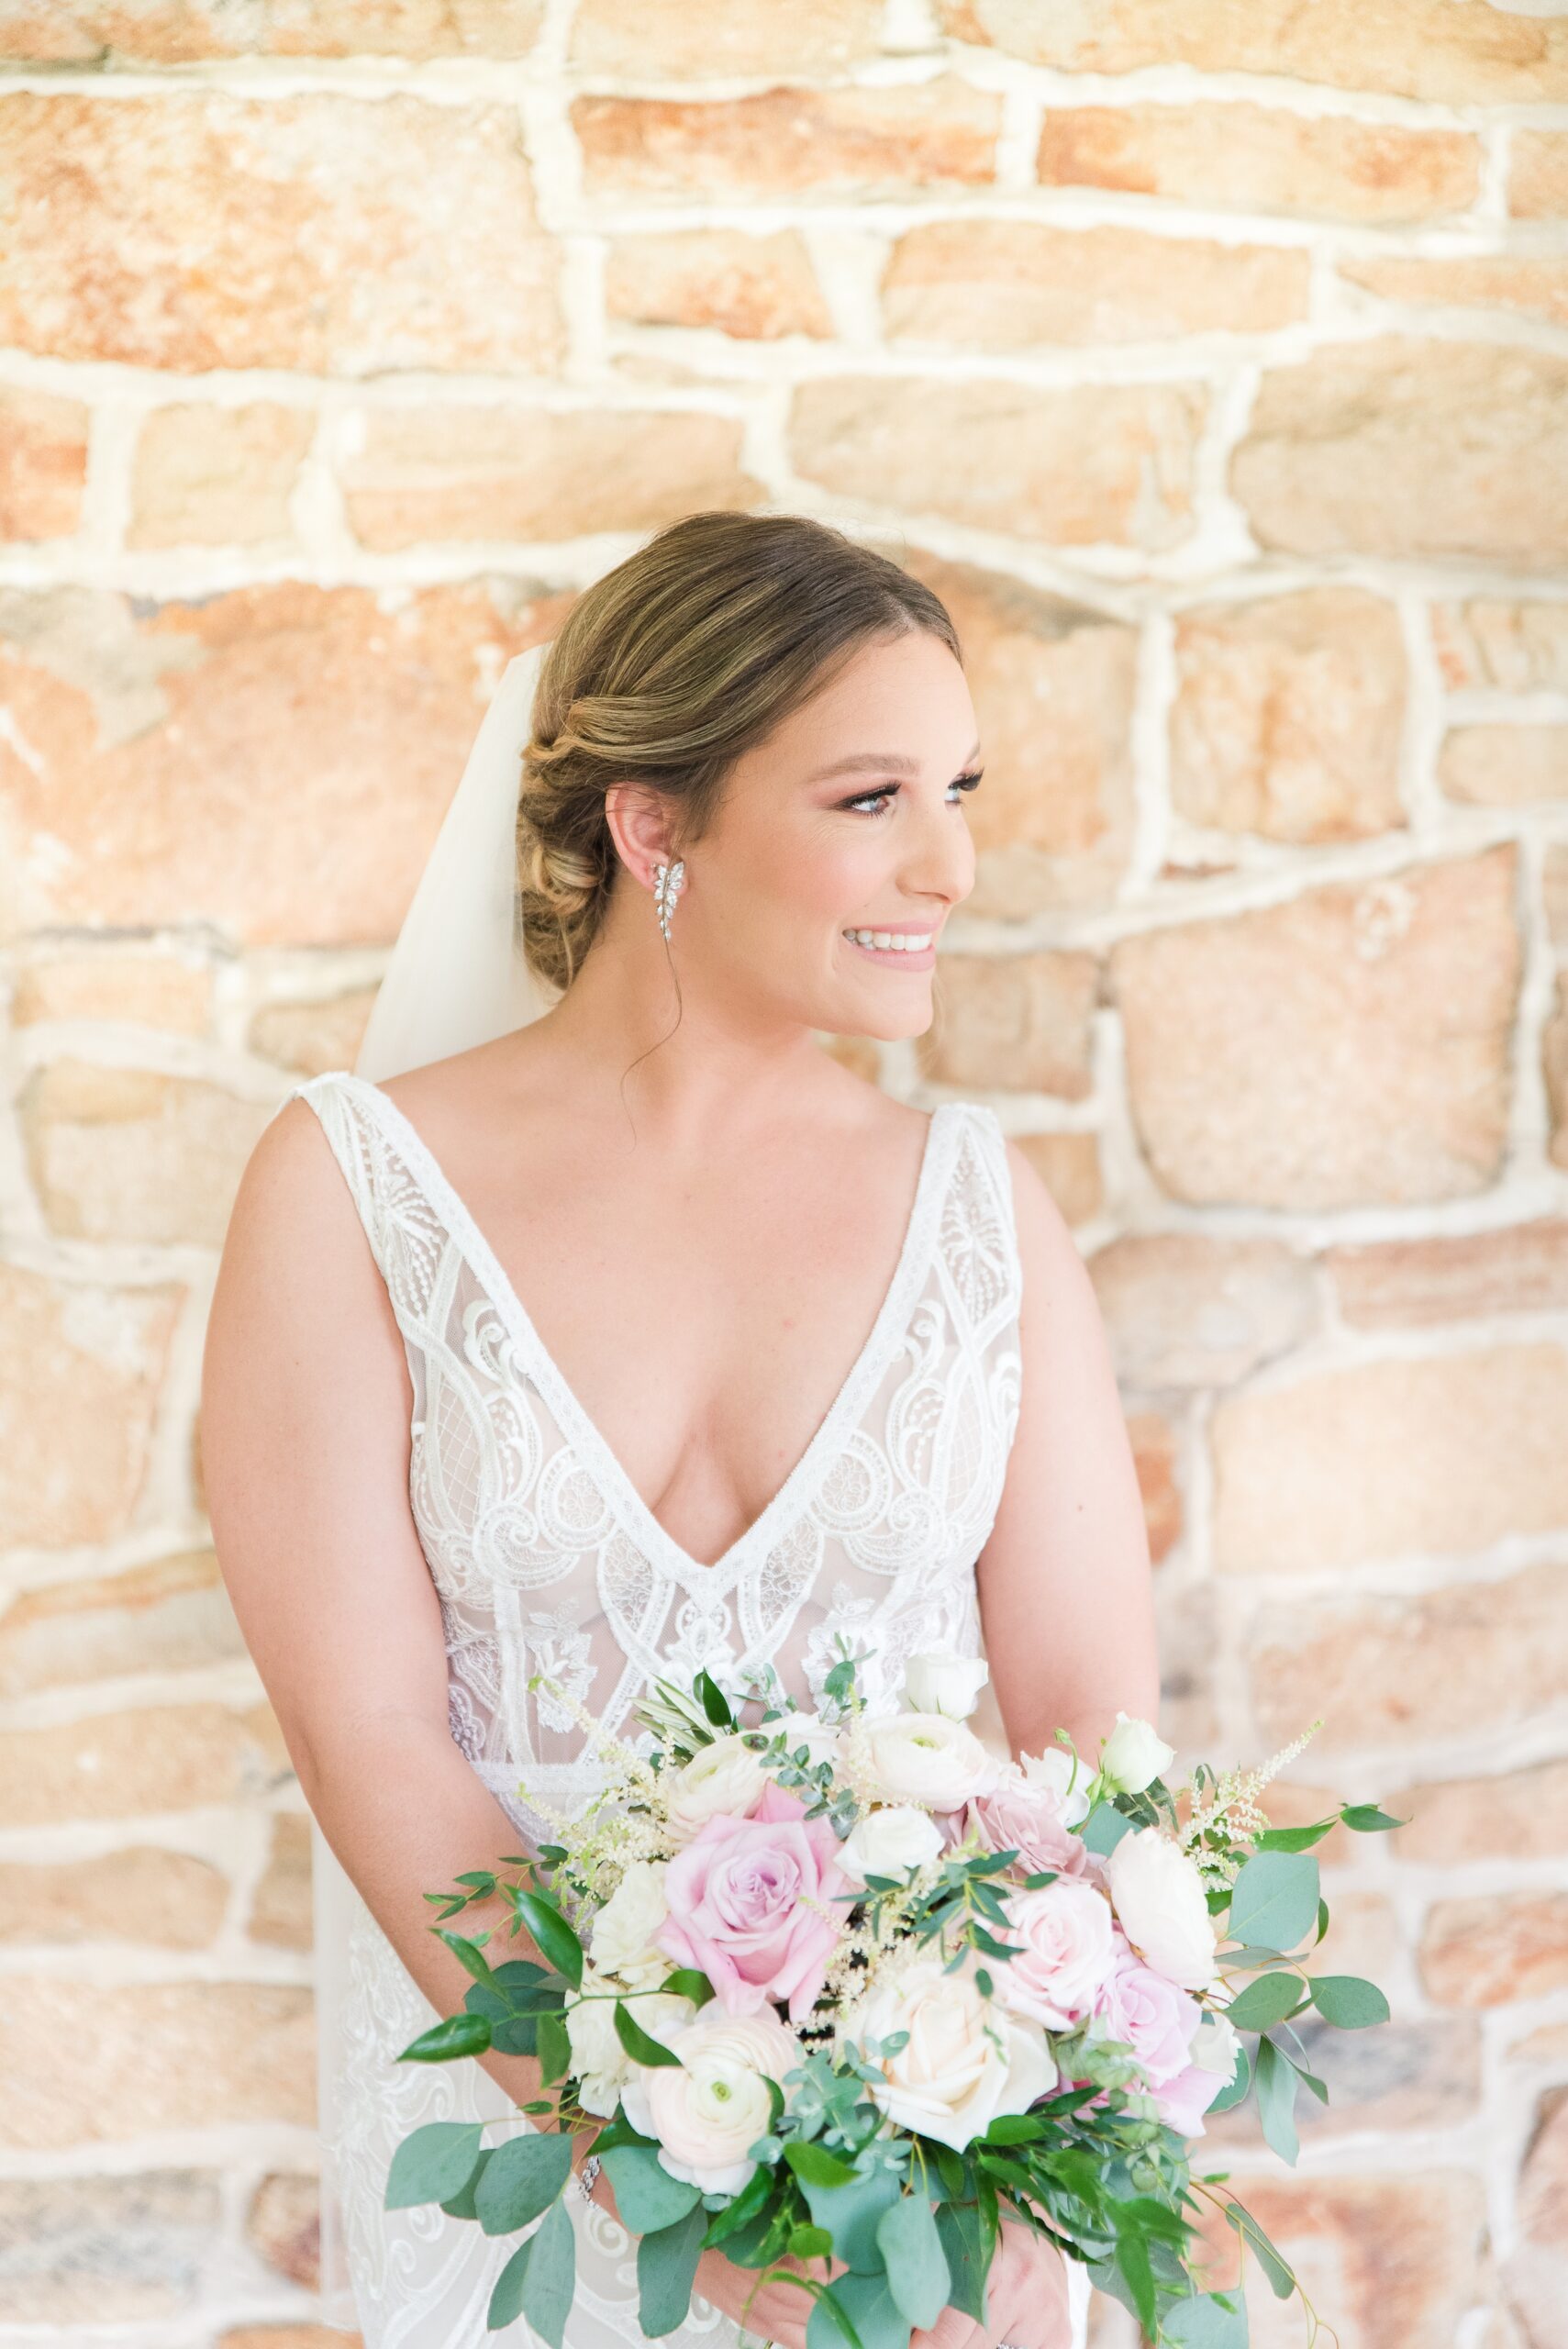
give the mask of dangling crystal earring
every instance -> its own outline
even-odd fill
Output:
[[[668,945],[671,919],[675,901],[684,885],[684,860],[677,860],[673,866],[662,863],[655,867],[655,898],[662,932]]]

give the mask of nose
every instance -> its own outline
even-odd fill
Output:
[[[903,894],[930,912],[956,904],[970,893],[974,883],[975,852],[967,823],[962,815],[955,816],[951,803],[944,801],[922,809],[919,820],[905,831],[897,877]]]

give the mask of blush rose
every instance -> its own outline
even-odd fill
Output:
[[[658,1945],[677,1963],[704,1972],[728,2014],[758,2013],[769,1998],[786,2002],[792,2021],[808,2014],[821,1990],[828,1957],[840,1938],[846,1909],[833,1898],[849,1887],[837,1858],[839,1840],[826,1817],[806,1819],[801,1798],[770,1782],[751,1818],[713,1817],[667,1867],[664,1888],[669,1912],[655,1935]]]

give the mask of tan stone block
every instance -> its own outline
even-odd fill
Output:
[[[1513,132],[1510,143],[1510,168],[1508,186],[1508,209],[1515,217],[1553,219],[1568,215],[1568,132],[1518,127]]]
[[[1515,851],[1505,847],[1352,883],[1326,885],[1264,910],[1169,925],[1122,940],[1110,952],[1112,996],[1121,1005],[1129,1087],[1136,1123],[1155,1177],[1172,1196],[1195,1202],[1245,1203],[1305,1210],[1471,1195],[1497,1179],[1507,1148],[1510,1036],[1521,970],[1514,911]]]
[[[779,72],[794,77],[840,72],[876,56],[881,48],[882,0],[795,0],[788,10],[780,10],[776,0],[690,0],[677,12],[651,11],[641,0],[583,0],[573,19],[569,56],[572,66],[596,75],[681,80]]]
[[[308,2128],[314,2121],[314,2036],[311,1996],[306,1989],[258,1984],[195,1982],[96,1987],[88,2000],[73,1981],[13,1976],[0,2017],[0,2053],[8,2092],[0,2111],[0,2143],[28,2152],[52,2152],[76,2144],[119,2140],[165,2131],[272,2121]]]
[[[542,19],[543,0],[377,0],[373,10],[361,0],[251,0],[239,12],[221,0],[37,0],[8,14],[0,25],[0,56],[60,62],[106,63],[110,61],[170,64],[247,55],[337,57],[384,53],[398,59],[475,55],[499,59],[521,56],[531,48]]]
[[[1461,1583],[1412,1598],[1380,1597],[1266,1609],[1254,1624],[1248,1642],[1254,1716],[1271,1750],[1296,1737],[1320,1714],[1325,1719],[1310,1747],[1319,1772],[1332,1755],[1366,1749],[1411,1747],[1516,1725],[1560,1702],[1568,1660],[1568,1574],[1554,1561],[1493,1581]]]
[[[1417,1239],[1347,1245],[1326,1251],[1321,1261],[1331,1280],[1340,1319],[1359,1327],[1423,1327],[1485,1315],[1568,1308],[1568,1219],[1542,1217],[1525,1223],[1468,1234],[1424,1235]]]
[[[153,409],[141,429],[136,451],[126,543],[136,548],[256,542],[293,537],[288,502],[316,429],[315,414],[305,408],[263,401],[236,407],[199,401]]]
[[[1482,310],[1503,309],[1560,325],[1568,322],[1568,261],[1527,255],[1415,256],[1343,254],[1336,260],[1339,277],[1376,295],[1406,305],[1455,306]]]
[[[975,885],[963,907],[968,914],[1016,918],[1055,907],[1113,903],[1130,859],[1134,820],[1131,732],[1138,656],[1136,630],[1107,615],[974,565],[941,561],[921,549],[884,546],[886,551],[940,596],[961,637],[964,671],[979,719],[984,782],[965,806],[976,853]]]
[[[1487,2009],[1519,1999],[1538,1998],[1568,1987],[1568,1893],[1530,1890],[1440,1901],[1430,1909],[1418,1955],[1422,1979],[1429,1996],[1440,2005]]]
[[[135,1846],[90,1860],[51,1865],[0,1864],[0,1941],[49,1943],[117,1941],[193,1950],[209,1945],[221,1925],[228,1898],[228,1882],[219,1870],[190,1854],[148,1846]]]
[[[1568,27],[1557,20],[1487,6],[1482,11],[1434,0],[1318,0],[1306,10],[1288,0],[1099,0],[1091,7],[1077,0],[940,0],[940,28],[951,37],[1065,71],[1107,74],[1184,64],[1207,72],[1257,74],[1467,106],[1494,101],[1562,100],[1568,92]]]
[[[0,832],[16,849],[0,865],[0,932],[21,926],[139,928],[206,922],[250,943],[318,947],[382,942],[395,936],[501,670],[511,656],[554,634],[572,597],[524,590],[499,577],[402,592],[392,609],[375,591],[281,580],[156,607],[114,593],[69,588],[0,591],[0,696],[11,710],[11,734],[0,734]]]
[[[217,368],[279,368],[356,376],[399,369],[553,371],[565,352],[554,242],[539,229],[516,107],[441,106],[399,92],[361,99],[316,92],[261,99],[189,86],[106,102],[88,95],[22,91],[0,97],[0,135],[14,197],[11,233],[0,254],[0,341],[57,359],[117,362],[195,373]]]
[[[1560,954],[1568,955],[1568,844],[1558,846],[1548,843],[1542,857],[1542,895],[1551,943]]]
[[[828,339],[834,327],[804,242],[793,228],[756,237],[736,229],[695,229],[666,234],[622,237],[611,240],[606,265],[605,295],[607,316],[641,324],[713,329],[738,339],[766,340],[795,333]]]
[[[584,95],[573,103],[569,118],[582,151],[585,190],[594,195],[676,196],[686,202],[706,195],[834,196],[849,191],[869,195],[987,184],[994,175],[1003,98],[949,74],[921,83],[817,88],[792,84],[738,98],[688,102],[612,95]]]
[[[1557,977],[1553,998],[1553,1009],[1542,1030],[1542,1073],[1548,1097],[1551,1119],[1549,1154],[1554,1163],[1568,1165],[1568,971]]]
[[[217,2349],[361,2349],[361,2335],[308,2324],[287,2324],[280,2325],[249,2325],[226,2331],[217,2337]]]
[[[186,2309],[195,2299],[205,2260],[222,2222],[219,2181],[194,2171],[162,2170],[128,2176],[0,2180],[0,2321],[50,2327],[45,2338],[58,2337],[58,2327],[70,2323],[95,2326],[154,2318]]]
[[[287,1781],[289,1765],[280,1752],[275,1723],[265,1708],[236,1711],[209,1702],[93,1715],[68,1724],[0,1731],[0,1816],[16,1828],[80,1820],[111,1820],[261,1799]]]
[[[1511,2305],[1524,2322],[1529,2349],[1562,2349],[1568,2337],[1568,2089],[1558,2087],[1541,2097],[1521,2173],[1516,2212],[1518,2229],[1504,2270]]]
[[[1265,332],[1307,316],[1311,257],[1301,250],[1175,238],[1115,226],[1067,228],[1029,221],[977,218],[929,222],[908,229],[895,241],[881,282],[883,317],[889,340],[971,348],[1016,349],[1039,345],[1140,342],[1207,331]]]
[[[1311,117],[1248,101],[1106,106],[1047,105],[1035,159],[1041,184],[1093,186],[1162,196],[1214,206],[1380,223],[1430,218],[1469,208],[1479,192],[1480,144],[1470,133],[1362,121],[1348,116]]]
[[[1213,1535],[1216,1565],[1227,1572],[1308,1572],[1414,1553],[1462,1554],[1508,1538],[1568,1528],[1568,1449],[1561,1440],[1568,1402],[1568,1350],[1545,1342],[1363,1364],[1221,1399],[1209,1420],[1215,1481]]]
[[[1267,1240],[1229,1240],[1191,1231],[1125,1233],[1095,1252],[1088,1263],[1119,1381],[1137,1389],[1204,1388],[1233,1385],[1310,1337],[1318,1320],[1311,1265],[1284,1243]]]
[[[349,525],[363,545],[376,551],[394,550],[426,540],[563,540],[595,531],[651,529],[704,507],[753,507],[766,499],[765,486],[745,470],[741,458],[742,427],[740,419],[699,412],[573,411],[428,408],[379,410],[367,418],[363,445],[339,467]]]
[[[1568,691],[1568,603],[1472,596],[1462,602],[1438,602],[1430,609],[1433,643],[1443,682],[1452,690],[1473,685],[1521,693],[1540,689]]]
[[[274,1818],[269,1865],[256,1890],[248,1931],[252,1940],[272,1945],[307,1951],[312,1943],[312,1877],[310,1821],[300,1815],[283,1813]]]
[[[1091,1019],[1096,995],[1097,964],[1092,954],[1040,952],[1006,957],[940,953],[935,970],[934,1023],[916,1042],[922,1077],[940,1084],[1047,1092],[1079,1099],[1090,1091]]]
[[[1039,387],[1022,384],[845,376],[805,382],[795,394],[790,429],[789,460],[804,476],[857,502],[939,514],[973,527],[1062,545],[1128,544],[1159,551],[1191,536],[1195,452],[1206,399],[1199,386],[1162,384]]]
[[[1324,842],[1371,837],[1407,822],[1399,794],[1399,751],[1408,668],[1398,616],[1386,600],[1354,588],[1325,587],[1183,611],[1175,620],[1176,695],[1171,717],[1171,796],[1176,810],[1196,825],[1297,842]]]
[[[1504,2052],[1510,2065],[1529,2068],[1545,2065],[1558,2066],[1568,2061],[1568,2021],[1542,2025],[1539,2030],[1526,2033],[1507,2045]]]
[[[1160,1732],[1176,1748],[1178,1758],[1171,1775],[1184,1774],[1192,1761],[1213,1752],[1219,1734],[1214,1683],[1216,1632],[1212,1588],[1190,1586],[1174,1590],[1162,1576],[1155,1584],[1154,1594],[1161,1682],[1159,1717]]]
[[[61,1060],[34,1070],[19,1096],[19,1116],[34,1186],[50,1226],[62,1235],[91,1240],[220,1245],[241,1172],[272,1113],[272,1105],[243,1100],[204,1080]]]
[[[215,1553],[203,1551],[169,1557],[107,1576],[47,1585],[19,1594],[0,1618],[0,1697],[13,1697],[33,1689],[143,1672],[164,1672],[206,1665],[244,1653],[244,1644],[221,1580]]]
[[[55,1280],[16,1266],[0,1264],[0,1515],[7,1544],[55,1548],[111,1540],[130,1527],[143,1491],[158,1399],[184,1292],[171,1284],[137,1291]]]
[[[78,401],[10,384],[0,387],[0,541],[38,541],[70,536],[79,529],[87,461],[88,409]]]
[[[1496,1858],[1551,1859],[1568,1853],[1568,1760],[1557,1759],[1517,1771],[1412,1786],[1385,1798],[1383,1807],[1407,1821],[1390,1845],[1395,1861],[1451,1864]]]
[[[45,1020],[81,1019],[139,1025],[178,1034],[205,1035],[210,1027],[213,981],[210,968],[166,954],[138,954],[110,951],[51,955],[23,966],[17,973],[11,1006],[11,1024],[17,1029]]]
[[[1527,805],[1549,799],[1568,797],[1568,725],[1504,723],[1462,726],[1451,729],[1441,743],[1438,763],[1438,783],[1450,798],[1470,805],[1501,807]]]
[[[1179,1539],[1183,1529],[1183,1497],[1178,1478],[1178,1431],[1165,1414],[1151,1411],[1128,1415],[1127,1427],[1145,1516],[1151,1564],[1159,1565]]]
[[[1013,1139],[1051,1193],[1068,1224],[1074,1227],[1087,1223],[1103,1211],[1105,1194],[1097,1136],[1088,1132],[1064,1131],[1013,1135]]]
[[[1325,2083],[1330,2099],[1325,2107],[1308,2089],[1299,2091],[1295,2114],[1302,2143],[1370,2132],[1385,2132],[1458,2129],[1479,2119],[1481,2086],[1480,2032],[1475,2020],[1394,2021],[1360,2032],[1340,2031],[1307,2015],[1290,2027],[1302,2042],[1298,2050],[1288,2036],[1284,2043]],[[1253,2099],[1233,2112],[1206,2117],[1206,2136],[1213,2138],[1216,2154],[1266,2146]],[[1364,1974],[1362,1968],[1348,1959],[1341,1971]],[[1242,2200],[1251,2206],[1250,2186],[1240,2183]],[[1337,1923],[1340,1902],[1331,1903]]]
[[[1479,558],[1522,567],[1556,567],[1568,529],[1568,358],[1496,343],[1468,343],[1393,335],[1320,349],[1300,364],[1265,371],[1245,436],[1231,457],[1230,485],[1264,548],[1316,554],[1362,551],[1407,558]]]
[[[276,1002],[261,1007],[252,1019],[247,1039],[248,1049],[258,1056],[306,1075],[354,1067],[377,989],[363,986],[321,1001]]]
[[[320,2267],[320,2227],[318,2182],[315,2176],[281,2172],[264,2177],[252,2201],[246,2225],[247,2239],[264,2263],[291,2281],[311,2290],[318,2289]]]

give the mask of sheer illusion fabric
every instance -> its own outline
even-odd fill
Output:
[[[542,1672],[614,1731],[639,1741],[631,1709],[652,1679],[706,1669],[739,1698],[746,1670],[771,1662],[800,1702],[815,1702],[841,1634],[867,1659],[862,1676],[874,1701],[892,1702],[904,1657],[923,1649],[982,1653],[974,1568],[999,1502],[1019,1406],[1019,1275],[1005,1141],[994,1111],[950,1101],[931,1114],[898,1261],[870,1333],[811,1442],[760,1518],[714,1563],[694,1561],[654,1519],[544,1348],[525,1308],[527,1265],[511,1279],[428,1146],[377,1080],[507,1031],[539,1008],[516,954],[509,907],[486,896],[477,862],[488,849],[511,871],[510,813],[540,649],[506,671],[396,950],[438,912],[445,933],[419,950],[448,958],[439,1039],[426,1019],[431,990],[412,985],[395,1032],[384,985],[355,1072],[331,1071],[293,1088],[319,1119],[390,1296],[413,1387],[408,1500],[445,1621],[450,1735],[514,1823],[522,1847],[549,1836],[548,1810],[574,1811],[597,1776],[573,1711],[528,1681]],[[479,2349],[491,2288],[512,2247],[434,2208],[387,2213],[382,2197],[395,2143],[427,2120],[521,2118],[479,2065],[406,2066],[395,2059],[434,2014],[320,1836],[317,1837],[326,2314],[378,2349]],[[571,2188],[579,2267],[567,2349],[609,2349],[639,2341],[634,2238]],[[740,2336],[732,2321],[697,2299],[671,2349],[728,2348]],[[1084,2340],[1087,2279],[1073,2266],[1076,2343]],[[466,918],[469,971],[454,980],[450,960]],[[975,1724],[1003,1743],[995,1713]]]

